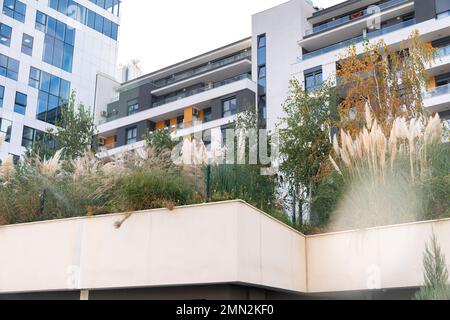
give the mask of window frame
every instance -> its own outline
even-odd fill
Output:
[[[238,110],[237,103],[237,99],[235,95],[234,97],[232,97],[225,99],[222,100],[222,118],[230,117],[236,115]],[[233,110],[231,102],[234,101],[235,103],[234,102],[235,109]],[[226,105],[228,109],[226,111]]]
[[[125,142],[126,145],[130,145],[136,143],[137,141],[137,134],[138,134],[137,130],[137,126],[135,126],[126,129]],[[134,134],[130,137],[129,133],[131,132]]]

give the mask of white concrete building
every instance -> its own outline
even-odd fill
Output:
[[[292,75],[301,82],[304,82],[307,88],[313,88],[321,85],[325,79],[335,79],[336,74],[337,62],[349,45],[356,43],[358,53],[363,51],[362,43],[364,39],[374,42],[382,39],[388,46],[399,47],[401,42],[407,39],[414,30],[418,30],[422,41],[429,42],[438,50],[439,58],[428,70],[431,77],[428,87],[424,88],[425,94],[425,105],[430,112],[439,112],[442,118],[450,118],[450,2],[445,0],[417,0],[361,1],[349,0],[335,6],[315,12],[307,18],[310,28],[300,35],[297,42],[302,52],[293,63],[292,70]]]
[[[69,97],[72,90],[76,91],[76,100],[93,109],[95,96],[94,91],[98,72],[113,77],[116,73],[117,61],[120,0],[99,1],[93,0],[0,0],[0,107],[1,131],[7,140],[0,148],[0,160],[11,154],[16,159],[24,153],[25,148],[38,139],[42,139],[43,133],[47,128],[52,128],[61,106]]]

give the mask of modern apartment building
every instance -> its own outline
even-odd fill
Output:
[[[376,41],[382,39],[390,46],[398,46],[415,30],[419,31],[423,41],[430,42],[438,49],[439,59],[429,68],[430,80],[428,86],[424,89],[425,105],[430,112],[439,112],[442,118],[450,118],[450,1],[443,0],[349,0],[325,9],[317,9],[309,0],[293,0],[256,14],[252,18],[252,33],[251,37],[155,72],[121,84],[106,76],[100,75],[97,82],[96,115],[106,151],[103,155],[113,155],[129,149],[136,149],[143,146],[143,135],[148,131],[168,128],[174,131],[174,136],[179,137],[198,132],[203,132],[203,137],[208,147],[214,139],[221,143],[223,129],[233,122],[237,113],[249,107],[256,107],[262,124],[270,130],[274,129],[283,115],[282,106],[288,95],[290,79],[297,79],[309,89],[319,86],[327,79],[335,80],[337,63],[347,47],[354,43],[361,53],[363,40]]]
[[[300,34],[297,43],[302,52],[292,66],[292,76],[305,83],[306,89],[311,89],[322,84],[325,79],[335,79],[337,63],[347,47],[355,43],[358,51],[362,52],[364,39],[374,42],[382,39],[388,45],[398,48],[402,40],[406,40],[414,30],[418,30],[423,41],[431,43],[438,51],[439,57],[429,69],[430,80],[427,88],[424,88],[425,107],[431,112],[438,112],[444,120],[450,118],[450,0],[389,0],[385,1],[369,0],[349,0],[328,8],[317,11],[306,18],[310,27]]]
[[[120,7],[120,0],[0,0],[0,130],[6,139],[0,148],[0,160],[11,154],[16,160],[23,154],[27,147],[37,140],[42,139],[47,128],[53,128],[63,103],[69,99],[72,90],[76,91],[76,99],[86,106],[94,107],[94,90],[98,73],[115,76],[116,72]]]
[[[144,145],[143,134],[157,130],[168,129],[173,131],[176,138],[192,134],[201,134],[208,148],[214,139],[222,139],[222,130],[235,121],[236,114],[249,108],[255,108],[255,99],[258,85],[252,79],[252,58],[251,39],[248,38],[179,63],[121,84],[100,74],[97,84],[97,104],[96,102],[98,128],[106,156],[111,156],[126,150],[138,149]]]

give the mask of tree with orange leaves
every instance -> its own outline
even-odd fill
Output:
[[[389,131],[396,117],[415,117],[423,113],[423,104],[422,91],[428,80],[426,69],[436,58],[436,50],[428,43],[422,42],[418,31],[414,31],[407,40],[402,42],[399,48],[388,46],[381,40],[375,43],[364,42],[363,54],[358,54],[356,45],[349,47],[338,63],[337,78],[337,87],[341,100],[338,106],[340,116],[339,127],[354,135],[358,134],[364,126],[366,103],[370,106],[372,114],[385,132]]]

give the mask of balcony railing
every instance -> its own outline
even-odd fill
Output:
[[[363,17],[367,17],[373,14],[375,12],[365,9],[360,12],[356,12],[357,15],[354,13],[323,24],[321,24],[311,29],[306,30],[305,36],[308,36],[320,32],[334,28],[338,26],[343,25],[353,20]],[[392,0],[387,2],[376,5],[381,9],[379,10],[384,10],[409,1],[411,0]]]
[[[194,76],[205,72],[219,68],[223,66],[228,65],[241,60],[251,57],[251,50],[246,50],[235,55],[213,62],[197,67],[193,68],[181,73],[162,79],[154,81],[153,84],[158,87],[162,87]]]
[[[153,108],[161,106],[182,99],[201,93],[229,84],[235,82],[246,79],[250,79],[252,77],[247,73],[238,76],[214,83],[212,85],[199,88],[184,92],[181,93],[175,96],[171,96],[155,102],[153,104]]]
[[[444,47],[437,48],[437,54],[439,58],[445,57],[449,55],[450,55],[450,44]]]
[[[365,36],[362,35],[357,37],[334,44],[311,52],[303,54],[303,57],[298,57],[298,61],[303,61],[330,52],[340,49],[347,48],[353,44],[357,44],[362,42],[366,39],[371,39],[376,37],[382,35],[408,27],[416,23],[415,19],[411,19],[397,24],[374,31],[369,33]]]
[[[450,94],[450,83],[445,85],[439,86],[425,93],[425,94],[424,98],[426,99],[435,97],[440,96],[446,94]]]

